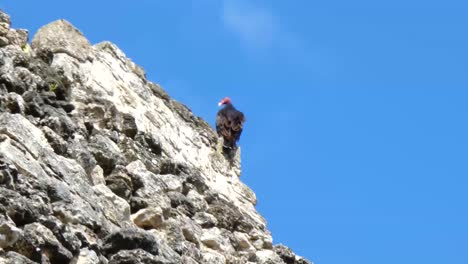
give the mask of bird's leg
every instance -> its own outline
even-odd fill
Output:
[[[227,149],[232,149],[235,147],[227,145],[223,143],[223,147]]]

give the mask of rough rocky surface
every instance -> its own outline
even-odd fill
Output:
[[[187,107],[171,99],[160,86],[147,80],[144,70],[131,61],[114,44],[107,42],[91,45],[80,31],[64,20],[55,21],[41,28],[29,44],[27,30],[11,29],[10,16],[0,11],[0,263],[72,263],[76,264],[109,263],[233,263],[272,263],[301,264],[310,262],[296,255],[288,248],[281,245],[273,246],[271,235],[262,216],[255,210],[256,198],[254,193],[240,181],[240,149],[232,162],[222,155],[220,149],[221,144],[212,128],[203,120],[193,115]]]

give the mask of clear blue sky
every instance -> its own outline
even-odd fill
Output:
[[[67,19],[80,29],[92,43],[110,39],[138,64],[144,67],[150,80],[159,83],[174,97],[189,106],[195,113],[213,124],[219,99],[228,94],[236,106],[247,115],[247,123],[240,143],[243,151],[243,180],[258,194],[258,210],[265,216],[276,243],[283,243],[318,264],[415,264],[467,264],[468,257],[468,3],[461,1],[373,1],[357,0],[311,1],[307,0],[287,1],[194,0],[166,1],[149,0],[131,1],[44,1],[2,0],[0,6],[13,16],[13,27],[24,27],[34,32],[42,25],[59,18]]]

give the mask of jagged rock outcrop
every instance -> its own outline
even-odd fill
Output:
[[[63,19],[41,27],[29,46],[27,31],[11,29],[9,16],[0,11],[0,248],[0,263],[184,263],[188,264],[197,263],[310,263],[283,246],[273,246],[271,235],[262,216],[255,210],[256,199],[254,193],[240,181],[240,153],[230,162],[220,153],[217,135],[205,121],[193,115],[187,107],[171,99],[160,86],[147,80],[144,71],[129,59],[113,43],[105,42],[93,45],[75,28]]]

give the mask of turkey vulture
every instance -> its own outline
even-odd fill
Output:
[[[236,109],[232,104],[230,97],[225,97],[220,101],[218,105],[224,107],[218,111],[216,121],[216,129],[219,137],[223,136],[224,142],[224,146],[225,150],[234,149],[236,145],[236,143],[240,138],[243,128],[243,124],[245,120],[244,114]]]

